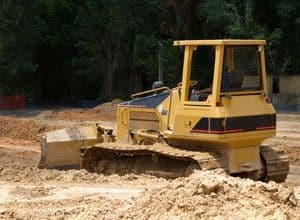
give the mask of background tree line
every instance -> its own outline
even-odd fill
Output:
[[[275,75],[300,73],[300,5],[297,0],[267,0],[263,1],[255,0],[0,0],[0,89],[2,94],[24,94],[29,98],[46,100],[71,99],[92,99],[109,100],[115,97],[126,98],[132,93],[151,87],[152,82],[158,78],[158,52],[159,44],[163,45],[164,80],[167,85],[171,86],[177,84],[181,77],[182,51],[172,46],[173,40],[184,39],[252,38],[264,39],[268,40],[267,55],[268,73]]]

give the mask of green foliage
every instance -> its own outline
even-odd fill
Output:
[[[253,13],[253,9],[252,6],[246,5],[243,21],[234,23],[229,25],[225,28],[225,30],[229,35],[231,37],[236,38],[261,39],[265,39],[266,37],[266,33],[267,31],[265,27],[255,22]]]
[[[267,63],[268,71],[274,75],[299,73],[300,65],[300,6],[297,0],[284,1],[276,0],[257,1],[251,0],[131,0],[89,0],[85,1],[61,0],[1,0],[0,5],[0,90],[4,93],[25,93],[28,97],[46,99],[94,99],[109,100],[115,97],[128,98],[130,94],[151,87],[152,82],[158,79],[158,42],[162,43],[163,47],[164,79],[166,85],[173,86],[180,81],[182,69],[182,50],[173,47],[173,40],[182,39],[250,38],[266,39],[268,43],[267,52]],[[209,79],[208,58],[202,55],[200,62],[194,67],[203,74],[203,79]]]
[[[181,82],[181,78],[183,61],[183,54],[181,48],[175,47],[177,48],[174,48],[172,40],[166,40],[164,43],[164,52],[165,50],[164,57],[164,64],[165,68],[164,79],[164,83],[167,85],[172,87],[177,86],[178,82]]]
[[[158,68],[158,50],[157,41],[154,37],[154,36],[141,35],[137,35],[135,40],[134,49],[134,65],[139,69],[143,71],[148,77],[148,82],[152,82],[157,80]]]
[[[0,18],[0,61],[2,68],[2,72],[9,72],[15,76],[19,72],[31,72],[36,70],[37,64],[32,61],[33,56],[31,48],[35,45],[35,37],[38,33],[31,29],[30,24],[35,22],[36,19],[33,13],[33,10],[21,1],[15,1],[15,4],[11,1],[5,1],[0,4],[1,9]]]

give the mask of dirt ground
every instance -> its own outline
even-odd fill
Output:
[[[50,110],[28,109],[24,111],[2,113],[0,117],[0,219],[106,219],[266,219],[300,219],[300,114],[278,114],[278,131],[276,137],[265,142],[286,151],[290,158],[290,172],[285,183],[278,184],[273,182],[265,183],[226,175],[223,170],[205,171],[195,171],[191,176],[172,179],[164,179],[143,174],[139,175],[129,173],[123,176],[90,173],[84,170],[67,170],[63,171],[37,168],[40,156],[40,151],[36,136],[43,132],[80,123],[84,124],[94,122],[107,126],[114,127],[114,113],[118,100],[89,110],[60,109]]]

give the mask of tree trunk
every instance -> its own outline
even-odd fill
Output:
[[[119,34],[116,43],[116,45],[114,53],[112,53],[112,44],[110,43],[108,44],[107,49],[107,69],[106,74],[104,78],[105,79],[104,84],[104,98],[105,100],[109,100],[113,97],[114,79],[115,70],[116,70],[118,63],[118,55],[120,50],[121,44],[121,34]],[[110,42],[113,40],[109,39],[107,40]]]
[[[113,79],[113,74],[112,57],[112,53],[111,44],[109,44],[107,48],[107,67],[104,83],[104,94],[105,100],[110,98],[111,94],[112,96]]]
[[[162,42],[158,41],[159,50],[158,51],[158,65],[159,63],[158,68],[159,66],[158,74],[159,72],[158,76],[158,80],[162,82],[164,81],[164,61],[163,63],[164,59],[164,50]]]
[[[136,91],[136,86],[135,77],[136,71],[135,56],[135,32],[133,31],[131,31],[132,35],[133,36],[128,39],[132,39],[129,42],[130,63],[129,80],[128,84],[129,86],[128,90],[129,94],[135,93]]]

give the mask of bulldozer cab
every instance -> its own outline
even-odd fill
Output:
[[[266,88],[266,75],[264,55],[264,50],[265,40],[193,40],[189,41],[175,41],[174,46],[184,46],[184,58],[182,82],[182,95],[181,102],[185,105],[217,106],[221,104],[222,97],[229,97],[234,95],[267,93]],[[201,63],[201,59],[206,61]],[[205,66],[201,69],[201,64]]]

